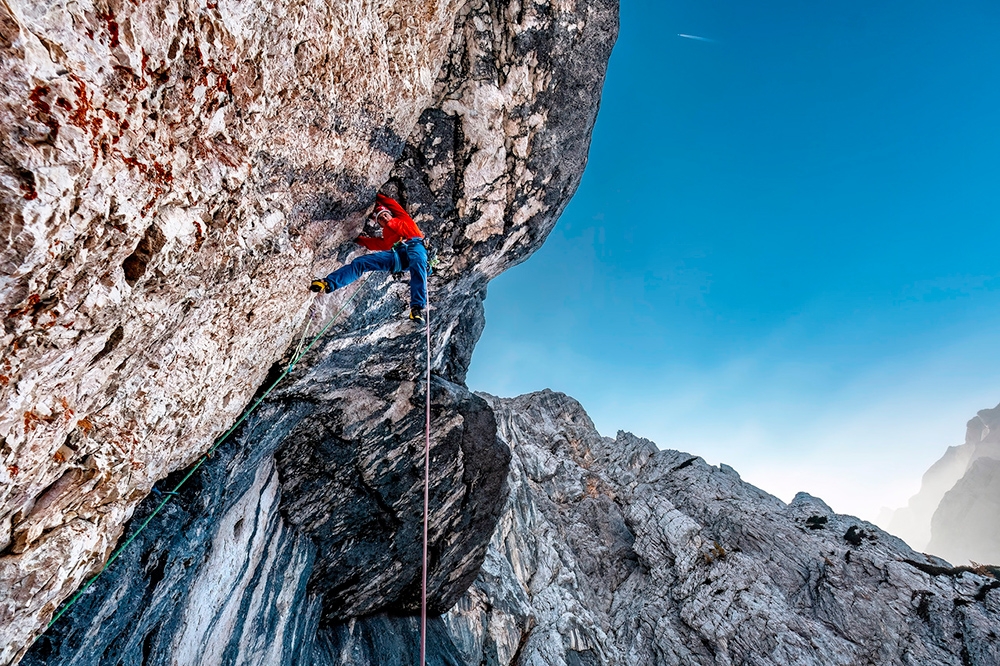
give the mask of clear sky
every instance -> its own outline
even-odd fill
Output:
[[[788,501],[800,489],[822,497],[836,510],[874,520],[880,506],[901,506],[918,488],[920,476],[949,446],[962,443],[967,419],[1000,399],[1000,2],[972,1],[622,0],[620,36],[611,60],[588,166],[580,188],[545,245],[531,259],[491,282],[486,306],[487,326],[474,355],[468,383],[474,389],[510,396],[548,387],[577,397],[606,436],[622,429],[736,468],[744,478]]]

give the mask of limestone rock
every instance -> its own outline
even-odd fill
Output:
[[[255,413],[233,441],[225,443],[107,571],[29,651],[22,664],[125,664],[129,665],[227,663],[340,665],[350,636],[350,652],[397,654],[400,650],[378,636],[378,629],[401,623],[400,629],[412,629],[413,619],[389,619],[383,612],[419,609],[422,479],[417,446],[392,446],[405,431],[423,426],[419,419],[408,418],[397,436],[353,441],[330,435],[337,427],[329,422],[324,438],[312,442],[316,478],[309,479],[312,493],[281,478],[274,451],[291,441],[301,442],[319,413],[331,407],[323,401],[290,400],[290,390]],[[429,575],[432,607],[451,605],[475,577],[502,503],[508,451],[495,440],[495,424],[482,399],[444,385],[433,396],[435,413],[450,415],[433,423],[442,434],[431,449],[434,468],[430,531],[436,556]],[[132,531],[166,496],[156,491],[139,507]],[[435,654],[444,657],[456,651],[436,620]],[[304,507],[325,511],[319,524],[299,520]],[[485,425],[487,442],[475,440],[481,433],[461,422]],[[177,483],[180,473],[160,484],[166,489]],[[290,516],[280,507],[296,496]],[[377,616],[354,621],[352,614],[373,613]],[[296,453],[285,453],[281,464],[287,467]],[[455,407],[448,402],[457,396],[468,404]],[[413,648],[414,634],[399,639]]]
[[[614,0],[493,4],[483,0],[280,2],[14,2],[0,3],[0,123],[13,130],[0,135],[0,303],[4,310],[0,405],[0,665],[17,661],[60,604],[109,557],[134,512],[146,517],[160,500],[147,495],[196,461],[284,365],[303,331],[314,332],[344,306],[342,317],[234,439],[250,472],[213,459],[195,484],[201,495],[183,497],[92,589],[27,659],[53,663],[194,663],[205,653],[232,663],[266,663],[273,650],[310,659],[344,644],[339,622],[360,629],[356,615],[414,610],[424,396],[423,333],[401,318],[408,287],[384,275],[315,301],[304,286],[360,252],[354,244],[378,188],[401,200],[427,234],[439,262],[430,284],[435,474],[432,501],[432,600],[437,611],[453,603],[475,577],[503,502],[507,455],[488,405],[462,385],[482,323],[487,281],[540,247],[580,180],[617,22]],[[232,596],[210,583],[223,574]]]
[[[0,662],[5,664],[73,589],[108,556],[129,516],[157,479],[190,464],[234,421],[292,338],[310,303],[303,285],[322,256],[356,234],[374,191],[383,182],[417,117],[432,100],[436,78],[450,43],[457,3],[398,2],[390,6],[360,2],[193,2],[181,1],[75,3],[16,1],[0,4],[0,124],[9,129],[0,136],[0,234],[6,241],[0,257],[0,305],[4,312],[0,406]]]
[[[616,439],[600,437],[579,404],[566,396],[548,391],[512,399],[487,398],[495,410],[502,439],[511,447],[510,497],[480,576],[468,595],[444,619],[467,663],[540,664],[756,664],[781,665],[930,664],[983,665],[1000,663],[1000,580],[914,552],[900,540],[857,518],[833,513],[824,502],[802,493],[789,505],[744,482],[731,467],[712,467],[694,455],[658,449],[652,443],[620,431]]]
[[[209,461],[122,554],[112,566],[32,648],[21,664],[190,664],[201,663],[308,664],[321,610],[321,599],[306,588],[317,550],[311,541],[286,524],[280,514],[281,486],[272,451],[278,440],[273,436],[250,445],[241,439],[223,444]],[[138,507],[131,528],[133,532],[167,496],[158,491]],[[267,406],[257,419],[294,418],[286,409]],[[159,485],[171,489],[181,478],[178,473]]]

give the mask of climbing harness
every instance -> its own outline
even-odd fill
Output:
[[[424,499],[423,532],[422,579],[421,612],[420,661],[420,666],[425,666],[426,648],[427,587],[428,537],[429,491],[429,482],[430,422],[431,368],[430,346],[429,293],[425,309],[429,313],[425,315],[426,345],[426,402],[424,474]]]
[[[144,520],[136,531],[120,546],[116,549],[98,573],[88,580],[51,620],[46,626],[46,630],[52,627],[57,620],[64,615],[87,590],[111,565],[173,497],[177,496],[181,488],[212,455],[219,446],[245,421],[292,370],[297,362],[303,357],[339,318],[348,306],[361,291],[371,275],[371,273],[362,280],[360,285],[326,325],[315,335],[305,347],[301,349],[305,336],[304,332],[299,344],[301,351],[297,351],[284,371],[253,404],[212,446],[171,491],[166,492],[154,490],[154,494],[161,494],[165,496],[151,514]],[[306,327],[306,332],[311,325],[312,307],[310,307],[310,321]],[[45,633],[36,637],[35,642]]]
[[[391,250],[394,254],[394,266],[391,272],[394,277],[400,275],[409,268],[409,258],[407,254],[405,241],[399,240],[391,246]]]

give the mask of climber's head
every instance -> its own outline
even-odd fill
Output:
[[[371,217],[380,227],[384,227],[387,222],[392,218],[392,213],[388,208],[382,205],[378,205],[373,212]]]

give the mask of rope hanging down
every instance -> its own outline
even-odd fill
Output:
[[[428,297],[427,307],[425,308],[426,352],[427,365],[426,370],[426,402],[424,476],[423,546],[422,565],[421,623],[420,650],[420,666],[425,666],[426,648],[427,587],[428,537],[429,491],[429,475],[430,427],[431,364],[430,351],[430,310]]]
[[[117,548],[99,572],[86,582],[52,619],[46,627],[47,631],[62,616],[111,565],[173,497],[177,495],[180,489],[211,456],[214,452],[256,409],[291,371],[295,365],[314,345],[339,318],[346,308],[360,292],[372,274],[368,274],[351,296],[329,322],[313,337],[305,348],[301,349],[305,334],[300,341],[297,351],[284,371],[253,404],[212,446],[171,491],[165,493],[165,497],[155,509],[123,544]],[[310,305],[310,319],[306,327],[306,333],[311,325],[312,309]],[[43,636],[44,632],[34,640]]]

